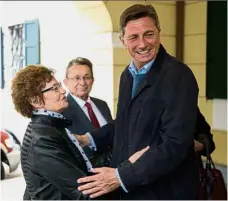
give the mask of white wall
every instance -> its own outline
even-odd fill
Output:
[[[218,99],[214,99],[213,102],[213,117],[212,128],[217,130],[228,131],[227,122],[227,107],[228,101],[226,100]]]
[[[93,52],[90,48],[95,49],[98,44],[105,44],[111,42],[111,37],[94,37],[93,31],[99,31],[98,23],[94,25],[92,20],[83,15],[82,12],[77,9],[75,2],[71,1],[7,1],[0,1],[0,23],[3,29],[4,35],[4,52],[5,68],[9,67],[11,63],[11,54],[10,50],[11,46],[10,41],[10,36],[8,30],[8,26],[10,26],[22,23],[27,20],[39,19],[40,28],[41,50],[41,63],[48,67],[56,69],[57,73],[56,75],[57,79],[62,80],[65,75],[65,68],[70,60],[79,56],[95,59],[104,59],[103,55],[91,56]],[[1,117],[0,126],[7,128],[15,132],[19,139],[22,139],[29,119],[24,118],[17,113],[14,109],[10,94],[10,85],[12,77],[8,69],[6,78],[8,82],[4,90],[0,90],[1,104]],[[113,78],[112,63],[108,62],[107,66],[94,66],[95,82],[91,94],[106,101],[112,110],[113,104]],[[111,51],[109,61],[112,61],[112,53]],[[94,64],[94,59],[90,61]]]

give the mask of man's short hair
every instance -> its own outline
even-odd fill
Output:
[[[152,18],[155,22],[155,24],[159,31],[160,31],[160,25],[157,13],[153,6],[152,5],[148,5],[136,4],[134,5],[129,7],[121,14],[120,18],[119,27],[120,37],[123,37],[125,33],[125,30],[124,30],[128,22],[132,20],[136,20],[143,17],[148,17]]]
[[[91,62],[91,61],[86,58],[81,57],[77,57],[77,58],[71,60],[68,64],[66,70],[66,79],[68,76],[68,71],[71,66],[76,65],[85,65],[89,67],[90,68],[92,77],[93,77],[93,66]]]

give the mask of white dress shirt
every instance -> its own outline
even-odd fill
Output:
[[[73,98],[78,104],[84,112],[90,121],[91,121],[88,113],[87,107],[85,106],[86,102],[90,103],[91,106],[93,111],[94,112],[101,128],[103,126],[106,124],[107,124],[107,122],[99,110],[91,99],[92,98],[88,97],[87,101],[85,101],[71,94],[70,94]]]

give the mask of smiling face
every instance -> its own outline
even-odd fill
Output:
[[[64,83],[67,87],[70,93],[77,97],[82,99],[86,101],[88,98],[90,91],[91,91],[94,80],[93,77],[91,70],[87,65],[79,65],[73,64],[68,70],[67,77],[68,78],[64,79]]]
[[[121,41],[124,46],[132,57],[135,65],[136,65],[137,69],[139,69],[147,63],[154,59],[156,56],[158,52],[160,44],[160,34],[158,29],[155,24],[155,22],[152,18],[148,17],[143,17],[138,19],[129,21],[126,25],[124,31],[125,29],[124,35],[121,39]]]
[[[65,95],[66,93],[66,92],[62,87],[60,83],[54,78],[48,83],[46,83],[46,85],[42,90],[44,103],[42,103],[39,107],[39,108],[43,108],[48,110],[56,112],[60,112],[64,109],[68,107],[68,102]]]

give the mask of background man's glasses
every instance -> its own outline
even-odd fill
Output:
[[[44,93],[48,91],[52,91],[59,92],[59,88],[63,86],[62,85],[60,81],[59,83],[57,83],[51,87],[43,90],[42,89],[41,93]]]
[[[90,76],[81,77],[77,76],[75,77],[71,77],[73,78],[68,77],[69,80],[78,82],[82,80],[86,82],[90,81],[94,78]]]

